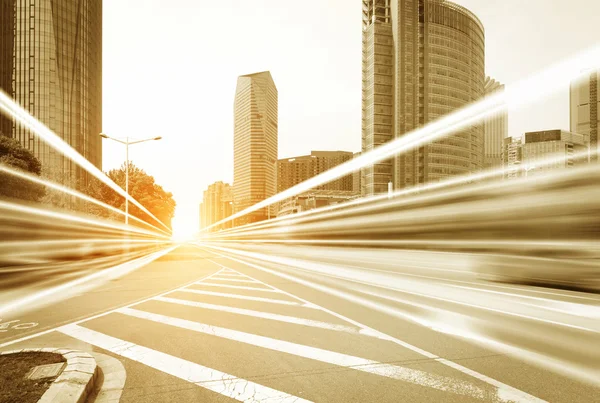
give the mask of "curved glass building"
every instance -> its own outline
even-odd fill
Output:
[[[484,60],[484,28],[479,19],[465,8],[444,0],[362,0],[363,10],[363,96],[362,151],[368,151],[483,97],[485,81]],[[390,181],[396,189],[418,185],[480,170],[484,163],[484,136],[483,125],[477,125],[458,133],[381,163],[365,168],[363,194],[369,195],[387,192]]]

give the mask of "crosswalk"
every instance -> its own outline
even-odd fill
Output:
[[[60,327],[59,332],[114,354],[178,378],[211,393],[239,401],[253,402],[364,401],[366,396],[378,401],[398,401],[397,393],[403,393],[406,401],[427,395],[427,399],[444,400],[448,393],[472,401],[506,401],[493,386],[440,366],[432,369],[435,361],[423,363],[423,357],[390,341],[389,337],[303,299],[223,265],[208,277],[187,286],[111,312],[103,317]],[[209,394],[204,397],[208,401],[216,395]]]

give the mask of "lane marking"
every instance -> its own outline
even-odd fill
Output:
[[[251,279],[238,279],[226,278],[214,276],[213,277],[212,275],[211,280],[216,280],[229,282],[246,283],[255,283],[258,281]]]
[[[338,366],[373,374],[447,392],[483,399],[489,397],[489,392],[471,383],[418,370],[388,364],[318,348],[229,329],[219,327],[167,316],[129,308],[124,308],[117,311],[119,313],[196,332],[226,339],[322,362]]]
[[[239,401],[250,402],[268,401],[273,402],[310,402],[298,397],[213,369],[164,353],[91,330],[71,323],[58,329],[62,333],[111,352],[122,357],[127,358],[201,387]]]
[[[219,277],[225,277],[242,278],[247,277],[247,276],[240,274],[232,272],[221,272],[219,275]]]
[[[340,331],[355,334],[359,334],[359,329],[352,327],[314,320],[264,312],[252,310],[205,303],[166,297],[159,297],[154,300],[170,303],[206,309],[219,311],[260,318],[313,327],[336,331]]]
[[[193,289],[187,288],[175,290],[179,291],[197,294],[203,295],[216,296],[237,299],[257,301],[278,304],[298,306],[304,306],[297,302],[266,298],[260,297],[248,296],[236,294],[225,293]]]
[[[199,281],[195,283],[195,285],[204,286],[224,287],[225,288],[239,289],[255,291],[263,291],[267,292],[280,293],[280,291],[272,289],[262,288],[243,286],[227,284],[223,284],[209,283],[203,281]]]
[[[176,291],[194,284],[197,282],[210,277],[212,273],[203,277],[176,287],[165,292],[159,293],[116,308],[109,309],[100,313],[70,322],[68,321],[64,322],[58,326],[27,336],[5,342],[0,345],[0,349],[10,345],[22,342],[45,335],[58,330],[59,327],[65,326],[65,323],[70,324],[78,324],[105,316],[113,312],[117,309],[124,307],[131,307],[151,300],[154,298],[164,296]],[[210,261],[218,267],[222,266]],[[221,268],[217,273],[224,269]],[[208,251],[206,252],[213,253]]]
[[[375,333],[386,339],[406,348],[454,369],[498,388],[498,396],[505,400],[512,400],[520,402],[537,402],[541,403],[545,401],[509,385],[434,354],[356,321],[321,306],[320,309],[363,329],[371,333]],[[221,247],[208,245],[203,246],[213,249],[212,252],[219,256],[294,282],[343,299],[354,302],[381,312],[381,307],[377,304],[367,299],[356,296],[333,288],[310,282],[294,276],[283,273],[229,256],[214,251],[214,249],[248,258],[253,258],[278,264],[286,264],[280,262],[281,259],[275,258],[260,254],[238,251]],[[210,259],[208,260],[223,268],[227,267]],[[295,298],[302,300],[299,296]]]

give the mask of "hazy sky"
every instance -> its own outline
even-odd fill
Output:
[[[361,1],[354,0],[104,0],[103,51],[103,131],[112,136],[142,138],[162,135],[164,140],[131,146],[130,159],[156,178],[157,182],[174,193],[178,206],[174,223],[175,231],[190,232],[198,229],[198,207],[205,187],[217,180],[232,182],[233,162],[233,101],[237,76],[269,69],[279,90],[279,157],[307,154],[312,150],[360,150],[361,100]],[[508,84],[600,41],[598,30],[599,0],[457,0],[482,19],[486,30],[486,74]],[[519,135],[525,131],[558,128],[569,129],[567,87],[555,96],[530,108],[509,115],[509,135]],[[118,167],[125,159],[123,146],[104,140],[103,170]]]

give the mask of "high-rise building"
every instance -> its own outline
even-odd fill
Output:
[[[22,106],[97,167],[101,169],[102,159],[101,127],[102,121],[102,0],[0,0],[0,87]],[[72,162],[51,148],[20,124],[2,117],[0,128],[3,134],[14,137],[39,158],[45,175],[71,185],[87,180],[87,174]]]
[[[597,162],[598,158],[597,154],[598,150],[598,131],[600,124],[600,116],[599,112],[600,106],[600,100],[599,96],[600,90],[600,70],[589,70],[576,80],[571,83],[570,92],[570,131],[577,133],[584,134],[589,136],[591,154],[590,158],[592,162]]]
[[[485,156],[484,165],[486,169],[497,168],[502,168],[502,152],[504,140],[508,135],[508,115],[507,111],[500,111],[486,118],[484,122],[484,130]],[[489,77],[485,79],[485,96],[491,96],[504,91],[504,85]]]
[[[234,212],[239,212],[275,194],[277,186],[276,167],[278,152],[278,92],[270,73],[269,71],[238,76],[234,106],[234,173],[233,192]],[[269,217],[271,209],[265,208],[236,219],[235,224],[238,225],[263,220]]]
[[[338,165],[353,159],[353,152],[337,151],[312,151],[310,155],[281,159],[277,160],[277,191],[280,192],[320,174]],[[351,174],[344,177],[320,186],[314,188],[314,190],[332,190],[353,191],[353,178]]]
[[[484,94],[484,28],[478,18],[465,8],[444,0],[363,0],[363,40],[362,151],[369,151],[442,116],[482,98]],[[390,159],[365,168],[365,195],[388,192],[388,183],[392,182],[395,188],[403,188],[440,180],[446,177],[480,171],[484,162],[484,140],[483,125],[475,125],[443,139]]]
[[[233,200],[231,188],[229,184],[219,181],[210,185],[203,193],[203,200],[200,206],[200,229],[208,227],[228,217],[232,214],[232,202]],[[210,230],[213,231],[226,228],[230,228],[232,224],[230,221]]]

